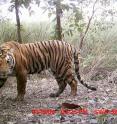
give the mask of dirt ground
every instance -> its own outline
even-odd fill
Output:
[[[16,86],[16,79],[12,77],[9,78],[6,83],[5,86],[0,89],[0,124],[50,124],[54,123],[56,124],[60,123],[69,124],[71,123],[76,124],[117,124],[117,83],[116,72],[111,72],[102,79],[100,80],[101,75],[100,77],[99,74],[97,79],[97,75],[96,73],[88,83],[97,87],[97,91],[93,91],[89,90],[83,86],[79,83],[78,82],[78,87],[77,96],[74,97],[70,96],[70,88],[71,87],[67,86],[64,92],[57,98],[51,98],[50,99],[49,94],[56,91],[58,87],[56,82],[54,78],[52,76],[46,77],[41,78],[39,75],[30,76],[30,78],[28,78],[26,91],[25,100],[21,102],[22,101],[14,101],[14,97],[15,98],[17,93]],[[60,108],[62,103],[71,103],[76,104],[81,106],[82,108],[87,110],[87,113],[74,113],[68,114],[70,113],[63,114],[61,113]],[[50,110],[55,110],[55,113],[51,115],[51,114],[48,113],[48,115],[41,112],[47,109]],[[41,114],[32,113],[32,110],[34,113],[34,109],[37,110],[43,110],[39,113]],[[95,75],[96,76],[95,80],[94,80]],[[84,78],[85,80],[85,75]],[[100,113],[103,112],[105,113]]]

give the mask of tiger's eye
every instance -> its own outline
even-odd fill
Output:
[[[10,64],[10,60],[8,59],[7,58],[7,63]]]

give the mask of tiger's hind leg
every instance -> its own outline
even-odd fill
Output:
[[[70,86],[71,88],[71,94],[72,96],[76,96],[77,92],[77,82],[75,78],[73,77],[72,76],[70,80],[69,78],[65,80]]]
[[[74,96],[77,94],[77,80],[76,80],[74,75],[73,72],[72,68],[69,68],[64,75],[64,77],[66,84],[68,83],[70,85],[71,89],[71,95]]]
[[[56,79],[57,82],[59,87],[58,91],[56,93],[52,93],[51,92],[50,97],[58,97],[64,90],[67,85],[68,84],[64,81],[60,79]]]

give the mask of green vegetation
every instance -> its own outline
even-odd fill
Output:
[[[51,28],[49,24],[45,22],[41,23],[36,23],[38,24],[28,23],[30,24],[23,23],[21,27],[22,27],[21,30],[22,39],[23,43],[28,42],[32,42],[46,40],[50,39],[51,34],[50,29],[51,31]],[[13,22],[12,24],[9,20],[3,20],[5,21],[1,21],[0,24],[0,43],[7,41],[13,40],[17,41],[16,26]]]
[[[117,67],[117,36],[116,34],[117,30],[117,26],[116,22],[112,24],[110,23],[106,23],[96,22],[90,26],[89,32],[87,34],[84,41],[83,48],[81,52],[82,59],[81,60],[81,64],[83,68],[91,66],[92,68],[97,65],[98,67],[114,69]],[[41,22],[41,23],[34,24],[32,23],[26,24],[28,23],[22,23],[21,33],[22,35],[22,40],[24,43],[27,42],[43,41],[44,40],[54,39],[54,24],[51,23],[51,26],[49,23],[45,22]],[[16,25],[8,20],[5,20],[0,22],[0,43],[4,42],[5,41],[16,40]],[[70,35],[66,32],[67,26],[65,28],[65,25],[63,30],[64,34],[64,40],[76,46],[78,46],[80,41],[80,32],[78,31],[74,31],[73,35]]]

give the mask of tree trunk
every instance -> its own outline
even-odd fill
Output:
[[[61,5],[60,0],[57,0],[56,3],[56,22],[57,20],[56,25],[56,39],[61,40],[62,40],[62,34],[61,21],[61,17],[60,17],[62,13]]]
[[[15,0],[15,8],[16,16],[17,30],[17,34],[18,42],[21,43],[22,43],[21,32],[20,18],[19,15],[19,5],[18,0]]]

